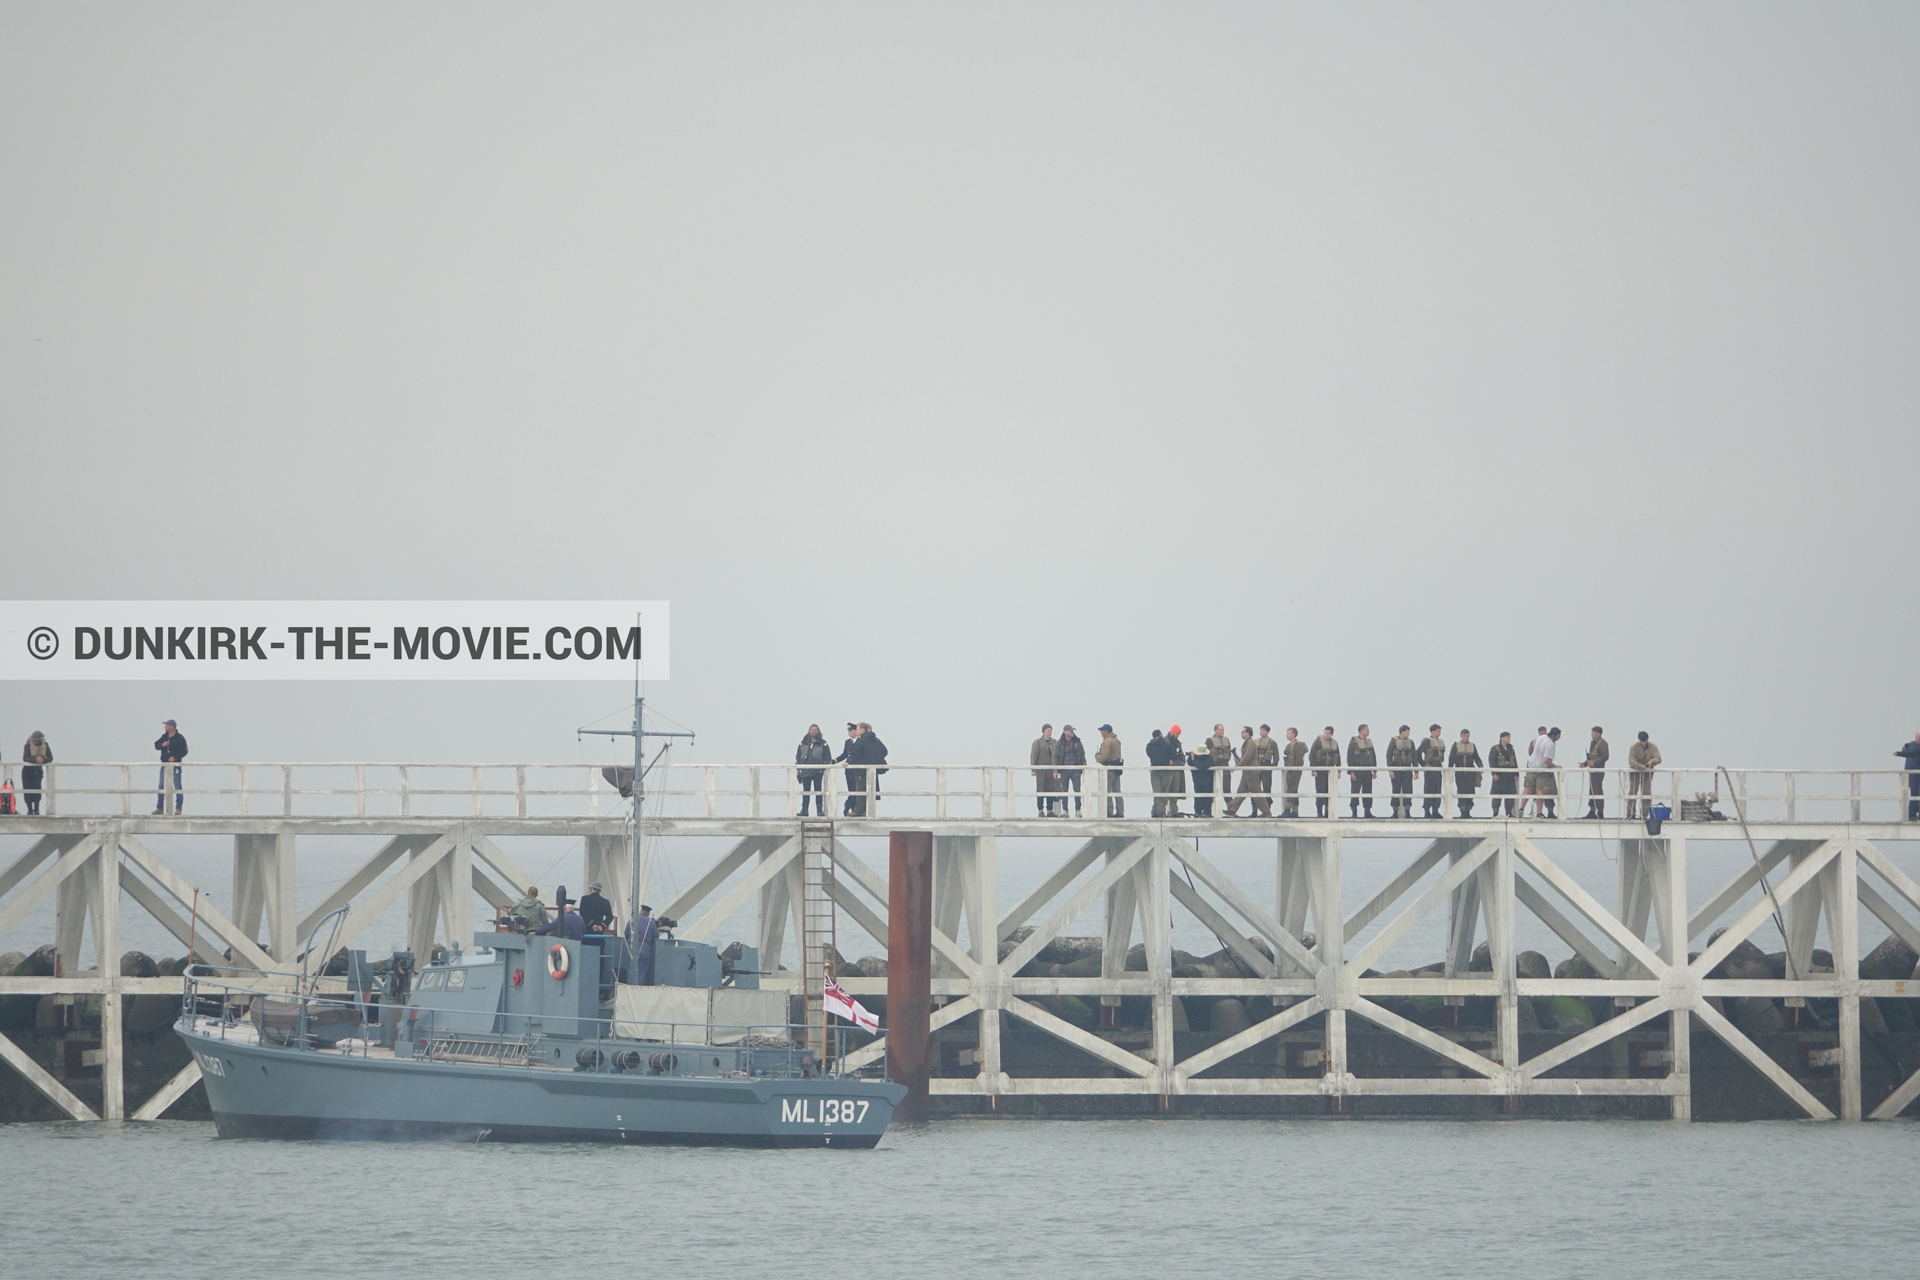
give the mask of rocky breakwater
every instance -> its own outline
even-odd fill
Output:
[[[0,1032],[96,1112],[102,1106],[102,999],[99,995],[11,995],[0,996]],[[188,1063],[190,1053],[170,1029],[181,1007],[180,995],[154,993],[122,997],[121,1037],[126,1105],[130,1113]],[[60,1119],[65,1115],[17,1072],[0,1067],[0,1122]],[[10,952],[0,955],[0,976],[52,977],[56,967],[56,949],[48,944],[30,953]],[[141,952],[129,951],[119,959],[120,976],[137,978],[178,977],[188,962],[177,958],[157,960]],[[173,1104],[168,1118],[207,1118],[204,1092],[196,1087]]]

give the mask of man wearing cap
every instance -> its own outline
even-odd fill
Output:
[[[659,932],[658,922],[652,917],[650,905],[641,904],[639,916],[630,923],[626,931],[626,941],[634,957],[634,982],[638,985],[653,985],[656,948]]]
[[[1446,762],[1447,748],[1441,736],[1442,730],[1440,724],[1432,724],[1429,738],[1421,743],[1418,753],[1419,760],[1426,770],[1423,777],[1423,814],[1429,818],[1441,818],[1443,775],[1441,771]]]
[[[529,930],[545,925],[548,921],[548,913],[541,899],[536,885],[528,885],[525,894],[508,908],[509,917],[519,920],[523,930]]]
[[[1341,765],[1341,753],[1334,736],[1334,726],[1328,725],[1310,749],[1308,761],[1314,768],[1314,782],[1316,794],[1316,817],[1329,818],[1331,770]]]
[[[1106,816],[1110,818],[1124,817],[1123,777],[1121,767],[1124,763],[1122,746],[1109,722],[1100,726],[1101,741],[1095,756],[1096,763],[1106,767]]]
[[[1308,745],[1300,739],[1297,727],[1289,727],[1286,731],[1286,741],[1282,750],[1283,760],[1287,768],[1283,775],[1283,817],[1299,817],[1299,790],[1302,773],[1301,767],[1307,758]]]
[[[1057,777],[1061,795],[1059,799],[1060,816],[1066,817],[1067,792],[1071,791],[1075,816],[1081,816],[1082,768],[1067,768],[1059,771]],[[1063,726],[1058,748],[1058,764],[1084,766],[1086,762],[1085,744],[1071,724]]]
[[[1662,761],[1661,753],[1646,731],[1640,731],[1634,744],[1629,750],[1629,796],[1626,815],[1629,819],[1650,817],[1651,789],[1653,771]],[[1916,734],[1916,742],[1920,742],[1920,734]],[[1645,797],[1637,802],[1635,797]]]
[[[1447,763],[1455,772],[1454,781],[1460,818],[1471,818],[1475,794],[1480,781],[1480,774],[1475,771],[1482,767],[1482,760],[1477,747],[1471,740],[1469,730],[1462,729],[1459,741],[1449,749]]]
[[[1187,753],[1185,758],[1193,773],[1193,817],[1213,817],[1213,801],[1215,796],[1214,775],[1214,758],[1203,744],[1200,750]]]
[[[1390,782],[1392,793],[1392,818],[1411,818],[1411,800],[1413,772],[1411,766],[1415,764],[1419,754],[1417,746],[1410,737],[1410,726],[1403,724],[1387,746],[1387,763],[1391,769]]]
[[[154,816],[166,814],[166,799],[168,792],[167,765],[173,764],[172,787],[175,814],[180,813],[184,805],[180,762],[186,758],[188,752],[186,739],[177,730],[176,721],[169,719],[163,723],[163,733],[153,746],[160,754],[159,790]]]
[[[1358,818],[1363,795],[1367,817],[1371,818],[1371,798],[1374,775],[1372,767],[1378,764],[1375,748],[1369,737],[1369,725],[1361,724],[1355,736],[1351,738],[1347,748],[1347,763],[1350,768],[1350,780],[1353,790],[1350,796],[1350,816]],[[1354,766],[1367,766],[1364,771],[1351,768]]]
[[[1603,736],[1603,728],[1597,725],[1592,728],[1590,746],[1583,766],[1589,771],[1589,793],[1591,798],[1586,816],[1593,819],[1604,819],[1604,770],[1610,756],[1610,748]]]
[[[614,914],[610,903],[601,893],[602,885],[596,882],[590,885],[588,893],[580,900],[579,911],[587,931],[598,934],[613,933]]]
[[[1040,735],[1030,746],[1030,765],[1047,766],[1032,770],[1036,789],[1036,805],[1038,817],[1053,817],[1058,782],[1056,773],[1051,767],[1059,762],[1059,742],[1054,739],[1052,724],[1043,724]]]

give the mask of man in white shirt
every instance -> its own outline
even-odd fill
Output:
[[[1559,768],[1555,759],[1560,730],[1556,727],[1550,730],[1543,725],[1529,751],[1521,810],[1522,816],[1526,816],[1528,798],[1532,797],[1536,818],[1555,818],[1553,797],[1557,796],[1557,786],[1552,771]]]

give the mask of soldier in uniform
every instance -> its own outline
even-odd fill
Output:
[[[1308,745],[1300,740],[1297,728],[1289,727],[1286,731],[1286,742],[1283,749],[1283,758],[1287,768],[1283,775],[1283,816],[1299,818],[1299,791],[1302,771],[1300,767],[1307,759]]]
[[[1235,754],[1235,760],[1242,766],[1238,793],[1227,800],[1225,813],[1229,816],[1237,816],[1238,809],[1244,799],[1253,795],[1255,786],[1253,767],[1254,763],[1253,730],[1251,726],[1243,726],[1240,735],[1243,744]]]
[[[1378,764],[1375,748],[1370,738],[1368,725],[1361,723],[1355,736],[1348,743],[1346,763],[1349,767],[1352,790],[1350,797],[1350,816],[1358,818],[1363,796],[1367,817],[1372,818],[1371,799],[1374,775],[1372,767]],[[1364,770],[1354,768],[1354,766],[1366,766]]]
[[[1036,787],[1036,806],[1039,817],[1052,817],[1054,812],[1055,794],[1058,788],[1056,773],[1049,767],[1059,762],[1059,742],[1052,737],[1052,725],[1043,723],[1040,737],[1034,740],[1030,749],[1030,764],[1036,766],[1050,766],[1037,768],[1032,771]]]
[[[1423,778],[1424,793],[1423,816],[1430,818],[1441,818],[1443,775],[1441,771],[1446,762],[1447,748],[1441,737],[1441,725],[1435,724],[1430,727],[1430,737],[1419,746],[1418,754],[1419,762],[1427,768]]]
[[[1471,818],[1475,793],[1480,781],[1480,773],[1467,771],[1479,769],[1483,764],[1476,745],[1472,743],[1469,731],[1462,729],[1459,742],[1449,749],[1447,765],[1455,770],[1455,787],[1460,818]]]
[[[1507,797],[1504,801],[1506,816],[1513,816],[1515,812],[1515,797],[1518,791],[1518,757],[1510,732],[1502,732],[1496,745],[1489,750],[1487,762],[1491,772],[1490,798],[1493,808],[1492,817],[1501,817],[1502,796]]]
[[[1224,724],[1215,724],[1213,734],[1205,741],[1204,748],[1211,756],[1214,769],[1218,775],[1218,791],[1221,796],[1232,796],[1233,782],[1230,767],[1234,760],[1235,754],[1232,742],[1225,733]],[[1234,806],[1229,798],[1227,805],[1229,814]]]
[[[519,920],[523,932],[542,927],[548,923],[549,917],[536,885],[528,885],[524,895],[513,903],[508,909],[508,916]]]
[[[1258,737],[1248,744],[1247,750],[1252,753],[1254,765],[1254,794],[1252,803],[1255,816],[1271,818],[1272,767],[1280,763],[1280,745],[1271,738],[1271,726],[1264,723],[1260,727]]]
[[[1387,762],[1391,770],[1390,775],[1392,818],[1410,818],[1413,772],[1411,768],[1418,758],[1418,749],[1410,737],[1410,726],[1403,724],[1387,746]]]
[[[1121,767],[1124,763],[1121,744],[1114,732],[1112,724],[1104,724],[1099,727],[1101,742],[1096,751],[1095,759],[1096,763],[1107,768],[1106,779],[1107,798],[1106,817],[1124,817],[1123,777]]]
[[[1603,728],[1597,725],[1592,728],[1590,746],[1583,766],[1590,771],[1589,788],[1590,800],[1586,817],[1594,819],[1604,819],[1604,770],[1610,756],[1610,748],[1603,736]]]
[[[1334,737],[1334,726],[1324,726],[1323,732],[1310,749],[1308,762],[1315,767],[1314,780],[1316,795],[1316,816],[1322,818],[1329,817],[1331,768],[1337,768],[1341,763],[1341,753]]]
[[[1636,743],[1629,749],[1629,797],[1627,803],[1627,818],[1645,818],[1650,816],[1652,772],[1663,760],[1656,745],[1651,743],[1647,731],[1639,731]],[[1634,797],[1646,797],[1639,801]]]

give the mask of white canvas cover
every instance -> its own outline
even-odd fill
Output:
[[[671,1036],[683,1043],[736,1044],[750,1026],[755,1036],[785,1038],[788,1018],[788,995],[783,991],[620,985],[615,989],[614,1034],[626,1038],[665,1040]]]

